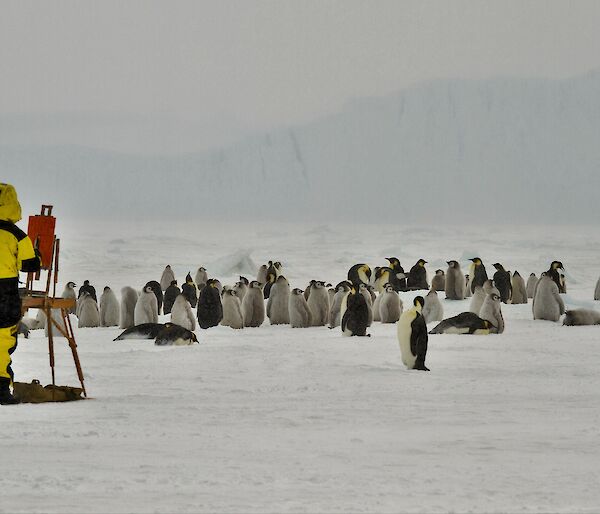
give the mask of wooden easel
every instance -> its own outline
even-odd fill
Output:
[[[60,241],[52,234],[51,256],[45,260],[47,265],[42,264],[42,269],[47,271],[46,289],[42,291],[33,291],[33,282],[40,279],[40,272],[34,273],[28,273],[27,278],[25,295],[22,300],[23,313],[30,308],[40,309],[45,313],[48,327],[48,339],[49,357],[52,379],[52,385],[55,386],[55,363],[53,329],[56,328],[61,335],[66,338],[70,347],[80,383],[85,398],[87,394],[84,383],[84,378],[78,354],[77,347],[68,311],[76,305],[76,300],[71,298],[56,298],[56,286],[58,281]],[[62,327],[52,316],[52,309],[61,311]],[[42,205],[41,216],[51,216],[52,206]],[[34,244],[38,249],[40,241],[38,236]],[[53,287],[52,296],[50,296],[51,283]]]

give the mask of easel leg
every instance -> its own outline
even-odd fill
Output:
[[[84,378],[83,373],[78,355],[77,349],[77,345],[75,340],[73,332],[72,327],[67,309],[61,309],[62,316],[65,323],[67,334],[66,336],[71,349],[79,380],[83,391],[84,396],[87,397],[87,394],[84,383]]]
[[[46,315],[46,321],[48,329],[48,338],[49,358],[51,370],[52,382],[53,387],[52,394],[54,400],[55,373],[55,358],[54,353],[53,330],[53,325],[52,312],[50,307],[47,303],[44,308],[44,311]]]

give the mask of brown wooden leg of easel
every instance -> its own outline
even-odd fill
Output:
[[[52,312],[50,307],[47,303],[44,307],[44,311],[46,315],[46,319],[48,334],[49,361],[50,362],[52,381],[52,385],[55,386],[55,358],[54,353],[53,330],[53,323]],[[52,394],[52,398],[54,401],[54,388],[53,386]]]
[[[68,310],[63,308],[61,311],[63,319],[64,320],[67,333],[66,335],[69,345],[71,349],[78,376],[83,392],[84,396],[87,397],[87,394],[84,383],[84,378],[83,373],[78,355],[77,349],[77,345],[75,340],[70,319],[68,314]]]

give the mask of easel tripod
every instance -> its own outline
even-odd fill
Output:
[[[51,254],[42,259],[42,269],[47,271],[46,289],[42,291],[33,291],[33,282],[40,279],[40,272],[34,273],[28,273],[27,277],[25,295],[22,300],[22,308],[24,312],[30,308],[42,309],[46,317],[48,329],[48,341],[49,357],[52,379],[52,385],[55,386],[55,361],[53,332],[55,328],[61,335],[67,339],[72,355],[84,396],[87,397],[82,370],[77,350],[77,346],[69,316],[69,310],[76,306],[76,300],[71,298],[56,298],[56,287],[58,280],[60,245],[60,241],[53,233],[52,227],[52,234],[44,237],[51,237]],[[41,217],[50,217],[52,212],[52,206],[42,205]],[[53,310],[60,310],[60,324],[52,314]],[[35,237],[34,245],[37,249],[40,245],[40,240],[43,236]],[[49,295],[52,283],[52,296]],[[30,221],[30,236],[31,234],[31,219]]]

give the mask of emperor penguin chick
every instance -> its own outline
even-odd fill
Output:
[[[330,311],[329,322],[329,328],[335,328],[341,325],[341,311],[342,303],[349,293],[351,288],[351,284],[347,281],[343,281],[336,285],[336,292],[334,296]]]
[[[164,270],[161,276],[160,282],[160,286],[162,291],[165,292],[175,278],[174,272],[172,270],[170,265],[167,265]]]
[[[434,291],[445,291],[445,274],[443,270],[439,269],[437,269],[434,276],[432,279],[431,286]]]
[[[472,296],[471,285],[471,280],[469,274],[465,274],[465,299],[470,297]]]
[[[463,300],[465,296],[465,278],[460,268],[460,264],[455,260],[447,261],[449,267],[446,273],[445,291],[446,299],[455,300]]]
[[[312,315],[302,290],[298,288],[294,288],[289,296],[288,305],[290,324],[292,328],[306,328],[311,326],[311,321]]]
[[[443,307],[440,301],[436,290],[432,287],[431,289],[424,299],[424,306],[422,310],[422,314],[427,324],[433,321],[441,321],[443,318]]]
[[[78,319],[78,328],[91,327],[98,327],[100,323],[100,318],[97,304],[93,297],[88,292],[84,292],[80,298],[81,304]]]
[[[379,316],[382,323],[395,323],[399,320],[403,307],[402,301],[392,285],[387,284],[383,293],[380,294],[379,311]]]
[[[315,281],[311,288],[311,292],[307,303],[310,309],[312,317],[312,326],[324,326],[327,324],[329,317],[329,297],[327,289],[324,282],[320,281]]]
[[[487,296],[482,286],[479,285],[475,287],[475,290],[471,299],[469,310],[471,312],[478,315],[478,316],[484,301]]]
[[[532,299],[533,299],[536,285],[537,285],[538,279],[535,273],[531,273],[528,279],[526,284],[526,288],[527,298]]]
[[[528,304],[527,298],[528,298],[527,294],[525,281],[516,270],[513,274],[511,281],[512,289],[512,304]]]
[[[534,320],[542,319],[556,322],[565,311],[564,302],[560,296],[558,286],[550,276],[545,275],[540,278],[537,284],[532,307]]]
[[[243,317],[241,307],[241,302],[235,289],[224,291],[222,296],[223,314],[223,318],[221,321],[221,325],[230,327],[234,329],[242,329],[244,325],[243,322]]]
[[[413,369],[425,371],[429,371],[425,364],[428,342],[428,334],[425,320],[421,313],[424,305],[424,298],[418,295],[413,301],[414,307],[402,314],[397,324],[397,336],[401,352],[402,360],[408,369]]]
[[[241,280],[244,277],[240,277],[240,281],[236,282],[233,289],[236,293],[241,305],[241,303],[248,289],[248,284]]]
[[[260,283],[257,281],[250,282],[248,290],[245,295],[241,305],[243,317],[245,327],[259,327],[264,322],[265,316],[265,308],[262,288]]]
[[[197,287],[201,288],[206,284],[208,280],[208,276],[207,272],[205,268],[201,266],[202,267],[199,267],[195,275],[195,279],[194,281]]]
[[[106,286],[104,289],[100,299],[100,326],[107,327],[118,326],[119,324],[120,310],[119,303],[114,293],[110,287]]]
[[[193,312],[191,306],[183,294],[179,294],[175,300],[171,310],[171,322],[192,331],[196,329],[196,320]]]
[[[562,325],[569,326],[599,325],[600,325],[600,312],[592,309],[576,309],[572,310],[567,310],[565,313],[565,317]]]
[[[77,296],[74,287],[75,287],[75,283],[71,281],[69,281],[65,286],[65,287],[61,295],[61,298],[67,298],[76,300]],[[75,306],[74,306],[68,309],[69,314],[75,314],[76,309]]]
[[[271,289],[267,305],[267,315],[269,318],[271,325],[286,324],[290,324],[289,306],[290,287],[288,281],[283,275],[279,275]]]
[[[126,286],[121,289],[121,300],[120,319],[119,328],[126,329],[134,326],[135,324],[134,316],[135,308],[138,298],[138,293],[132,287]]]
[[[505,326],[503,316],[501,310],[501,299],[499,295],[495,294],[487,295],[480,309],[479,317],[484,320],[489,321],[495,327],[491,331],[499,334],[503,333]]]
[[[134,311],[134,325],[139,325],[145,323],[158,323],[158,302],[155,294],[151,286],[145,286],[136,303]]]
[[[259,269],[257,275],[257,282],[258,282],[263,285],[266,284],[267,280],[267,274],[268,266],[263,264]]]

